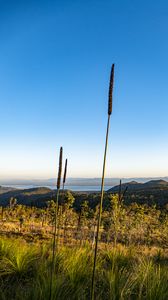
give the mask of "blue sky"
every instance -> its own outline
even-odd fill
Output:
[[[59,1],[35,1],[0,1],[0,33],[1,37],[0,50],[0,120],[1,136],[0,159],[0,178],[47,178],[56,176],[58,163],[59,147],[64,146],[64,158],[68,157],[69,161],[68,177],[101,177],[107,115],[107,103],[109,76],[111,64],[115,62],[115,79],[113,111],[110,130],[106,177],[161,176],[168,175],[167,171],[168,159],[168,124],[167,119],[168,101],[168,1],[111,0]]]

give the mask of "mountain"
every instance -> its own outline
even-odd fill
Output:
[[[43,187],[46,186],[51,186],[52,188],[57,185],[56,184],[56,178],[44,179],[5,179],[1,178],[0,181],[0,185],[13,186],[35,186]],[[66,186],[70,188],[73,186],[100,186],[101,184],[101,178],[67,178],[66,182]],[[168,177],[144,178],[146,177],[142,178],[122,178],[121,177],[123,183],[126,183],[131,181],[135,181],[139,183],[144,183],[148,181],[155,180],[164,180],[168,181]],[[109,186],[109,189],[111,186],[115,186],[119,183],[120,179],[120,178],[105,178],[105,186]]]
[[[124,203],[129,204],[134,202],[142,204],[155,204],[159,206],[165,206],[168,202],[168,182],[164,180],[158,179],[160,180],[151,180],[145,183],[140,183],[134,180],[121,185],[122,194],[126,189],[126,193],[124,193]],[[10,200],[11,196],[17,199],[17,204],[31,205],[33,206],[42,207],[46,206],[47,201],[56,199],[56,191],[49,188],[43,187],[24,189],[13,189],[6,187],[0,187],[0,206],[5,206],[9,205]],[[78,206],[81,201],[81,199],[89,201],[90,205],[94,204],[93,202],[97,201],[96,203],[98,204],[100,197],[99,191],[94,193],[88,192],[72,192],[75,198],[75,205]],[[118,194],[119,190],[119,184],[105,192],[105,197],[108,202],[109,193]]]
[[[168,188],[168,182],[164,180],[151,180],[143,184],[143,187],[150,188]]]
[[[126,183],[124,183],[121,185],[121,190],[122,192],[127,188],[128,191],[137,191],[142,190],[159,189],[168,189],[168,182],[164,180],[151,180],[145,183],[139,183],[135,181],[131,181]],[[119,185],[117,185],[108,190],[107,192],[118,192],[120,187]]]
[[[128,187],[130,191],[130,189],[132,190],[140,188],[142,184],[135,181],[131,181],[126,183],[121,184],[121,190],[122,192],[127,188],[128,190]],[[117,185],[115,186],[110,189],[106,191],[109,192],[113,192],[111,193],[115,192],[119,192],[120,186],[120,185]]]
[[[48,188],[42,187],[38,187],[40,188],[22,189],[15,189],[9,190],[5,192],[0,194],[0,206],[4,206],[9,205],[10,198],[13,197],[17,199],[17,204],[31,205],[38,206],[44,206],[47,201],[52,199],[55,197],[56,193],[56,191]]]
[[[6,187],[0,186],[0,194],[3,194],[8,192],[11,191],[15,190],[15,189],[10,187]]]
[[[155,204],[159,206],[164,206],[168,204],[168,182],[164,180],[151,180],[145,183],[139,183],[135,181],[132,181],[127,183],[123,183],[121,186],[121,192],[124,193],[124,202],[125,204],[129,204],[135,202],[141,204],[147,204],[152,205],[150,204]],[[120,186],[118,185],[108,190],[107,193],[111,193],[118,194]]]

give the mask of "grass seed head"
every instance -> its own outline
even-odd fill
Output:
[[[112,64],[110,79],[109,90],[109,95],[108,110],[108,115],[111,115],[112,111],[112,101],[113,93],[114,77],[114,64]]]
[[[57,182],[57,189],[60,189],[61,180],[62,168],[62,163],[63,149],[61,146],[60,148],[59,163],[58,175]]]
[[[65,183],[66,179],[67,171],[67,160],[66,158],[65,164],[64,175],[63,179],[63,183]]]

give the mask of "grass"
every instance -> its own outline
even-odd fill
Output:
[[[99,249],[97,259],[97,271],[95,277],[95,299],[116,299],[125,299],[168,300],[168,294],[167,284],[168,276],[168,266],[166,262],[162,263],[157,262],[155,255],[149,257],[149,255],[144,253],[140,254],[136,247],[131,248],[118,245],[114,249],[110,245]],[[52,260],[52,255],[50,243],[43,244],[39,243],[29,244],[21,239],[14,239],[0,238],[0,299],[5,300],[9,299],[16,300],[27,299],[40,300],[49,299],[50,289],[50,275]],[[56,254],[53,277],[52,294],[52,300],[57,299],[85,299],[89,299],[92,275],[93,257],[93,251],[89,245],[73,248],[66,246],[59,249]]]
[[[95,245],[94,258],[93,267],[92,280],[91,295],[91,299],[94,300],[95,278],[96,267],[97,257],[98,246],[99,238],[99,233],[101,224],[102,212],[103,207],[104,191],[104,181],[105,177],[106,159],[108,143],[108,140],[110,124],[110,118],[112,111],[112,103],[113,93],[114,75],[114,65],[113,63],[111,70],[110,80],[109,89],[108,109],[108,117],[106,135],[105,148],[104,153],[103,168],[102,175],[101,190],[101,194],[99,208],[99,213],[97,223],[97,231],[95,239]]]
[[[58,225],[58,209],[59,197],[59,193],[61,181],[62,167],[62,163],[63,149],[64,148],[60,147],[59,165],[58,171],[57,186],[57,195],[55,207],[54,222],[54,231],[53,235],[52,256],[52,263],[51,267],[50,282],[50,293],[49,300],[53,299],[52,298],[52,293],[53,277],[54,267],[56,255],[56,249],[58,245],[57,244]]]

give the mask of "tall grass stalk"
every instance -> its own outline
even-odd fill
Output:
[[[62,214],[62,206],[59,207],[58,205],[58,224],[57,228],[58,226],[57,233],[57,246],[58,248],[59,239],[60,229],[60,225]],[[62,202],[64,199],[64,189],[66,180],[67,170],[67,158],[65,161],[64,173],[63,177],[62,190]]]
[[[106,158],[108,142],[108,138],[110,123],[110,118],[112,111],[112,99],[113,93],[114,75],[114,65],[113,63],[111,70],[110,80],[109,89],[108,109],[108,114],[107,127],[106,134],[105,147],[104,154],[103,169],[102,174],[101,189],[101,193],[100,202],[98,219],[97,224],[97,231],[95,245],[94,257],[93,270],[92,276],[91,295],[91,300],[95,299],[94,298],[95,280],[95,274],[97,257],[98,243],[99,239],[99,235],[101,220],[102,208],[103,204],[104,188],[105,166],[106,168]]]
[[[66,158],[64,171],[63,182],[63,192],[64,190],[64,186],[66,181],[67,169],[67,160]]]
[[[52,294],[53,280],[54,267],[55,265],[56,247],[56,243],[57,225],[58,207],[59,198],[59,194],[61,182],[62,166],[62,159],[63,153],[63,149],[61,146],[60,150],[59,161],[58,175],[57,182],[57,193],[55,209],[54,222],[54,233],[53,240],[52,257],[51,272],[50,285],[49,300],[53,299],[52,298]]]
[[[122,194],[121,196],[122,185],[121,180],[120,178],[119,189],[118,198],[119,204],[121,202]]]

